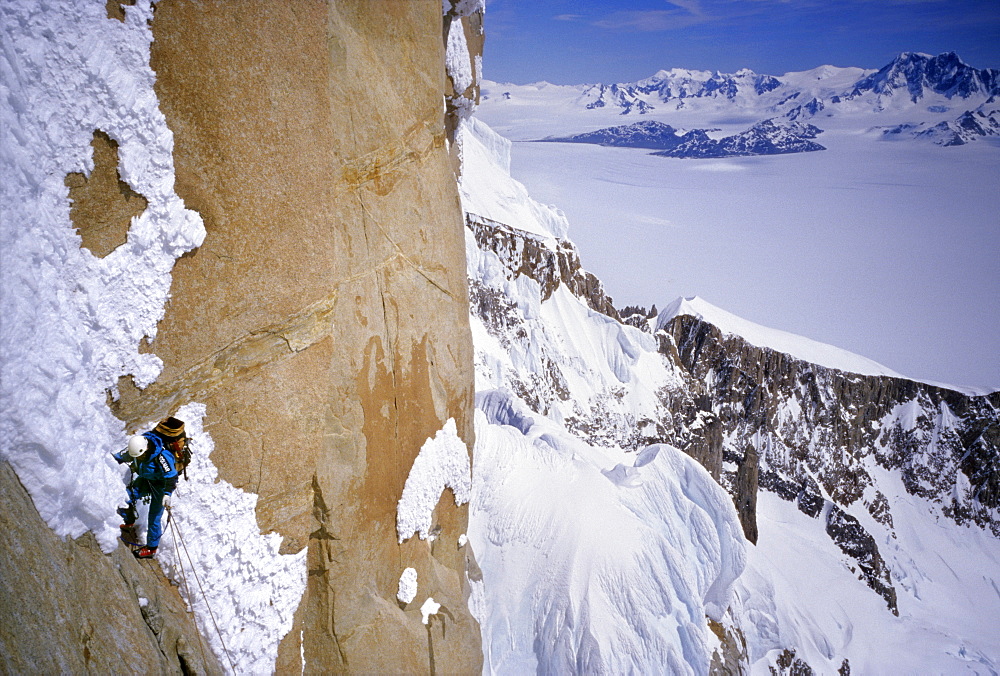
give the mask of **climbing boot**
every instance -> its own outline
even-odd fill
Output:
[[[127,506],[119,506],[116,511],[125,523],[127,525],[131,525],[136,521],[137,515],[135,509],[131,504]]]
[[[144,546],[139,549],[132,554],[138,559],[149,559],[154,558],[158,547],[152,547]]]

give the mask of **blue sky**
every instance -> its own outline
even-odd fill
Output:
[[[663,68],[677,67],[732,72],[742,67],[774,75],[826,65],[880,68],[901,51],[918,51],[933,54],[955,50],[965,62],[978,68],[1000,68],[1000,0],[487,0],[484,74],[487,79],[522,84],[542,80],[560,84],[636,81]]]

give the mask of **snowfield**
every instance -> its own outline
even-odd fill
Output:
[[[486,673],[642,673],[654,668],[675,674],[707,674],[714,641],[704,617],[720,620],[729,602],[733,582],[744,568],[746,544],[731,499],[698,463],[670,446],[652,446],[635,456],[589,447],[550,421],[531,413],[504,391],[479,393],[474,472],[475,479],[469,535],[483,574],[482,624]]]

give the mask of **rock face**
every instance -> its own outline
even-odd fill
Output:
[[[445,72],[445,50],[461,32],[466,49],[481,50],[481,17],[476,3],[460,2],[444,15],[437,0],[256,3],[250,12],[224,2],[156,2],[151,56],[160,108],[174,137],[176,192],[205,220],[205,244],[177,261],[166,315],[142,349],[162,359],[165,368],[153,384],[140,390],[125,376],[111,408],[132,432],[190,402],[204,402],[220,478],[259,496],[255,513],[261,530],[283,536],[282,554],[308,550],[308,587],[278,654],[277,672],[479,673],[482,660],[478,625],[468,611],[469,573],[477,568],[464,538],[468,512],[446,491],[433,514],[437,539],[397,541],[396,509],[411,467],[423,443],[452,420],[469,450],[473,447],[473,374],[462,217],[448,135],[456,116],[468,110],[478,88]],[[19,592],[4,595],[4,653],[11,671],[26,670],[44,646],[52,671],[131,671],[119,661],[132,650],[166,671],[212,672],[219,666],[199,658],[197,634],[188,623],[179,599],[153,564],[140,565],[120,550],[109,559],[86,541],[69,545],[69,561],[55,553],[66,544],[45,541],[45,551],[13,559],[0,578]],[[86,181],[71,175],[66,182],[78,195],[74,223],[98,256],[114,248],[127,226],[106,237],[101,215],[112,210],[116,222],[129,217],[111,169]],[[141,586],[159,620],[141,617],[135,607],[114,620],[97,610],[82,581],[109,579],[126,606],[129,590]],[[398,580],[407,567],[417,570],[419,589],[412,604],[396,601]],[[43,563],[47,603],[33,604],[28,572]],[[36,607],[38,619],[31,627],[11,627],[12,605]],[[4,553],[23,550],[38,527],[11,529]],[[420,607],[431,596],[441,609],[424,623]],[[96,160],[113,168],[113,143],[94,137],[108,161]],[[5,476],[4,514],[17,480]],[[477,54],[448,51],[451,58],[473,63]],[[56,637],[39,628],[70,626]],[[109,21],[120,17],[116,3],[109,3]]]
[[[138,561],[122,546],[111,557],[103,554],[91,534],[65,543],[46,526],[8,462],[0,462],[0,577],[0,651],[4,673],[189,673],[220,674],[224,672],[203,640],[175,587],[166,582],[155,563]]]

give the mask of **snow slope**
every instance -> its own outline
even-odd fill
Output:
[[[847,658],[852,673],[876,673],[997,674],[1000,670],[1000,603],[998,562],[1000,541],[979,529],[950,526],[934,517],[928,503],[907,494],[898,480],[886,472],[877,470],[879,487],[890,495],[895,528],[891,534],[868,518],[864,525],[876,534],[898,591],[899,617],[888,613],[882,600],[859,583],[853,571],[844,565],[844,555],[824,533],[821,520],[811,518],[771,493],[761,493],[758,505],[759,541],[748,553],[746,570],[737,583],[732,615],[743,618],[741,625],[746,635],[753,674],[765,674],[786,645],[797,645],[796,656],[821,673],[836,673]]]
[[[154,382],[163,366],[155,355],[138,352],[142,337],[154,338],[168,298],[174,260],[201,244],[206,234],[199,215],[187,209],[174,191],[173,137],[158,107],[149,60],[153,8],[148,0],[125,7],[125,22],[108,19],[104,2],[18,0],[0,3],[0,126],[4,130],[0,151],[0,435],[0,458],[12,464],[45,521],[59,536],[75,538],[90,530],[107,553],[119,545],[116,506],[125,501],[122,469],[109,455],[125,446],[127,431],[106,405],[108,393],[115,395],[118,377],[131,375],[139,388]],[[186,421],[195,453],[188,480],[179,484],[172,528],[164,535],[160,560],[192,607],[221,664],[239,673],[272,671],[280,639],[291,628],[291,617],[305,589],[305,554],[279,555],[278,535],[261,536],[255,518],[256,496],[217,480],[210,458],[212,439],[201,427],[204,406],[190,405],[176,414]],[[96,130],[102,130],[119,144],[119,177],[149,201],[146,210],[130,224],[126,243],[101,259],[83,247],[71,221],[66,174],[91,171],[94,165],[90,143]],[[182,552],[173,534],[182,532],[187,548]]]
[[[704,616],[720,619],[729,602],[731,586],[744,567],[745,544],[729,497],[698,463],[670,446],[650,446],[638,455],[615,454],[588,446],[549,420],[532,414],[505,391],[479,393],[470,536],[483,575],[482,624],[486,673],[643,673],[656,668],[675,674],[707,674],[713,641]]]

